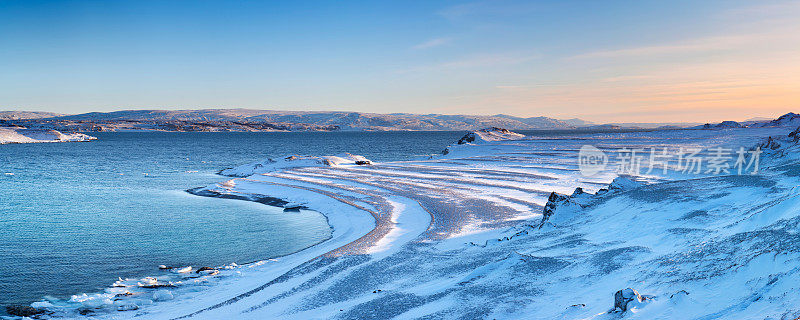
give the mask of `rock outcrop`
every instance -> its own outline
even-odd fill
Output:
[[[648,300],[652,299],[652,297],[641,295],[634,289],[630,288],[628,288],[621,290],[617,291],[614,296],[614,307],[610,312],[625,312],[633,308],[639,307],[643,306],[641,305]]]
[[[514,132],[507,129],[495,127],[488,128],[470,132],[465,135],[457,141],[456,145],[449,146],[442,151],[442,155],[447,155],[456,150],[465,150],[460,146],[464,145],[479,144],[489,142],[504,141],[517,140],[525,138],[525,135]]]
[[[776,150],[780,148],[781,144],[777,141],[771,137],[768,137],[767,141],[764,142],[758,145],[758,149],[759,148],[763,150]],[[794,137],[792,135],[794,132],[790,133],[789,137],[796,141],[796,133]]]
[[[563,222],[573,217],[581,209],[587,207],[597,200],[611,194],[630,190],[643,185],[626,177],[621,176],[616,178],[605,188],[599,190],[594,194],[584,192],[582,188],[576,188],[571,195],[565,195],[552,192],[548,198],[548,201],[544,207],[541,220],[539,226],[541,228],[548,224],[556,224],[559,222]]]
[[[45,310],[34,308],[30,306],[18,305],[12,305],[6,307],[6,311],[9,315],[23,317],[29,317],[45,313]]]
[[[516,140],[524,138],[526,136],[521,134],[513,132],[507,129],[495,127],[492,127],[468,133],[459,140],[456,144],[477,143],[495,141]]]

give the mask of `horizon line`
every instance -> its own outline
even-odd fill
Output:
[[[213,108],[215,107],[193,109],[189,108],[185,109],[180,107],[177,109],[161,109],[153,108],[131,109],[119,109],[111,111],[92,111],[81,113],[64,113],[53,111],[28,109],[24,110],[19,109],[15,110],[0,110],[0,112],[34,112],[58,114],[61,116],[71,116],[95,113],[106,114],[118,112],[139,111],[163,111],[167,112],[171,111],[178,112],[232,110],[241,110],[271,112],[310,113],[351,113],[381,115],[416,115],[420,116],[433,115],[456,116],[468,116],[491,117],[504,116],[524,119],[537,118],[547,118],[561,121],[570,120],[579,120],[596,124],[688,124],[711,123],[726,121],[746,122],[749,121],[760,121],[777,118],[788,113],[793,113],[791,110],[772,117],[756,116],[755,115],[743,120],[698,121],[691,122],[671,121],[662,122],[654,121],[649,122],[635,121],[600,122],[586,119],[580,116],[558,117],[541,115],[535,116],[522,116],[499,113],[495,114],[448,113],[424,113],[402,112],[388,113],[368,112],[348,110],[297,110],[275,109],[262,109],[242,107],[233,107],[229,108],[221,107]]]

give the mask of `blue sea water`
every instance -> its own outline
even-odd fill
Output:
[[[203,133],[127,132],[123,133],[92,133],[99,140],[85,143],[21,144],[0,145],[0,305],[27,304],[47,296],[67,298],[72,294],[101,291],[120,277],[140,277],[154,274],[158,265],[192,266],[216,266],[234,262],[239,264],[266,259],[295,252],[324,240],[330,236],[330,229],[323,215],[312,211],[288,212],[253,202],[200,197],[188,194],[184,190],[226,180],[216,174],[217,170],[266,158],[292,154],[329,155],[345,152],[363,155],[376,161],[405,160],[439,152],[462,136],[461,132]]]

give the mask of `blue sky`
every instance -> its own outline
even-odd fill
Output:
[[[385,113],[506,114],[525,116],[579,117],[596,121],[706,121],[776,115],[800,108],[800,20],[800,1],[352,1],[343,2],[191,1],[0,1],[0,109],[39,110],[72,113],[134,109],[250,108],[292,110],[344,110]]]

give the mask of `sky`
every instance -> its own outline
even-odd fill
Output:
[[[279,110],[338,110],[383,113],[501,114],[584,119],[597,122],[704,122],[777,116],[800,108],[800,1],[504,1],[133,1],[66,1],[0,0],[0,110],[27,110],[72,113],[137,109],[249,108]]]

